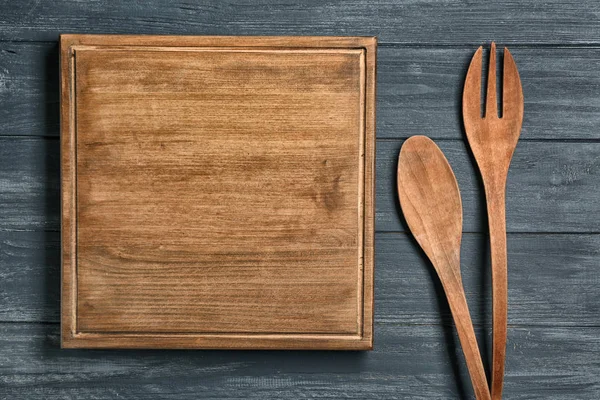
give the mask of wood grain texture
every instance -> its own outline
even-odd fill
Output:
[[[593,142],[519,142],[511,166],[507,191],[507,232],[561,232],[582,233],[597,232],[600,225],[600,205],[596,198],[600,187],[600,144]],[[0,229],[23,230],[58,230],[60,205],[59,188],[59,148],[57,140],[38,138],[0,138],[0,155],[3,163],[0,172]],[[478,175],[465,143],[457,141],[443,141],[439,143],[455,172],[460,186],[464,210],[464,232],[485,232],[485,205],[480,186]],[[395,174],[398,154],[402,141],[379,140],[377,144],[376,215],[376,230],[381,231],[405,231],[400,215],[397,195],[389,190],[395,186]]]
[[[600,255],[600,235],[574,235],[508,234],[508,247],[512,267],[509,271],[509,324],[515,325],[558,326],[600,326],[600,294],[597,289],[595,266]],[[449,311],[446,305],[440,302],[441,286],[433,276],[432,268],[413,240],[405,234],[378,233],[376,243],[376,320],[380,322],[410,324],[423,324],[450,323]],[[474,324],[490,326],[491,322],[491,300],[488,238],[480,234],[464,234],[461,249],[461,273]]]
[[[0,230],[51,230],[55,231],[60,229],[60,160],[59,143],[56,139],[30,138],[19,138],[1,137],[0,142],[0,160],[2,166],[0,170]]]
[[[378,53],[378,87],[377,138],[405,138],[417,134],[425,135],[433,139],[465,139],[461,111],[461,96],[466,73],[475,46],[461,46],[456,48],[412,48],[380,47]],[[525,113],[520,140],[555,139],[561,140],[598,139],[600,122],[600,76],[597,72],[597,66],[600,61],[600,49],[596,47],[580,47],[570,48],[515,46],[511,45],[510,49],[518,65],[525,98]],[[483,57],[484,65],[488,65],[488,52]]]
[[[509,191],[508,228],[522,232],[572,232],[568,234],[508,234],[508,248],[515,267],[509,273],[509,323],[536,326],[510,328],[505,395],[507,399],[599,399],[600,392],[598,356],[599,296],[597,273],[600,245],[598,233],[597,183],[600,125],[599,28],[596,1],[577,0],[541,2],[387,1],[219,2],[107,2],[41,1],[4,2],[0,7],[0,131],[0,153],[1,319],[33,323],[0,324],[0,398],[21,399],[138,399],[255,398],[266,399],[329,398],[470,399],[465,369],[458,380],[453,371],[463,361],[449,362],[448,351],[456,348],[437,324],[451,325],[448,308],[438,304],[439,287],[414,242],[402,233],[377,234],[376,319],[386,324],[375,326],[375,351],[367,354],[319,352],[265,352],[59,351],[59,327],[41,321],[58,321],[59,313],[59,226],[58,141],[18,138],[14,135],[58,136],[58,33],[71,32],[174,34],[362,34],[379,35],[377,121],[379,138],[404,138],[416,134],[445,139],[463,139],[460,115],[460,93],[469,58],[476,47],[492,40],[511,47],[523,79],[526,112],[522,140],[544,140],[525,147],[519,171],[508,176],[520,187],[536,186],[532,204]],[[464,234],[462,257],[464,283],[475,324],[490,323],[482,313],[491,304],[486,281],[485,235]],[[466,229],[484,231],[477,180],[462,143],[440,143],[457,174],[463,193]],[[389,180],[378,191],[378,228],[398,231],[404,227],[398,222],[392,174],[401,142],[379,143],[392,148],[387,162],[379,163],[378,182]],[[387,322],[430,326],[393,326],[393,335],[386,334]],[[546,153],[552,162],[542,165],[538,160]],[[510,217],[516,205],[520,215]],[[20,40],[48,40],[26,43]]]
[[[482,80],[482,46],[475,52],[467,73],[463,94],[463,119],[468,142],[479,169],[485,192],[489,230],[492,279],[492,291],[493,349],[491,393],[494,400],[501,400],[502,396],[507,338],[508,296],[508,269],[506,219],[506,183],[511,160],[520,136],[523,118],[524,104],[522,87],[516,64],[508,48],[504,47],[502,75],[497,79],[496,45],[492,42],[489,52],[488,78],[486,92],[485,109],[481,106]],[[500,91],[497,88],[498,79],[502,82]],[[497,99],[501,99],[500,107]]]
[[[63,346],[68,347],[285,348],[371,349],[372,343],[372,274],[375,39],[369,38],[267,38],[62,35],[61,40],[62,89],[61,105],[63,278],[62,299]]]
[[[599,224],[596,218],[600,204],[597,200],[597,194],[600,190],[600,143],[528,142],[520,142],[515,151],[508,176],[507,197],[507,231],[515,232],[597,232]],[[486,232],[485,205],[478,175],[465,143],[458,141],[439,141],[439,145],[446,156],[455,173],[460,187],[463,206],[463,230],[467,232]],[[404,224],[400,218],[397,197],[389,188],[394,186],[398,154],[402,141],[378,141],[377,148],[377,201],[376,226],[378,231],[404,231]]]
[[[511,325],[572,327],[577,326],[600,327],[600,293],[597,289],[597,261],[600,256],[600,235],[562,234],[508,234],[508,247],[511,259],[509,299],[510,304],[509,321]],[[14,232],[0,231],[0,278],[3,283],[0,299],[0,322],[42,322],[59,323],[60,317],[60,234],[55,232],[40,232],[30,231]],[[377,233],[376,238],[376,257],[375,294],[376,320],[383,323],[404,324],[452,324],[447,305],[440,303],[441,287],[431,266],[412,238],[403,233]],[[479,234],[464,234],[461,253],[463,282],[474,323],[487,326],[491,323],[490,312],[491,301],[489,265],[486,236]],[[536,284],[530,284],[534,275]]]
[[[2,349],[0,376],[0,397],[15,399],[82,398],[107,399],[121,398],[154,399],[158,397],[166,399],[296,399],[301,398],[396,399],[464,399],[473,398],[453,334],[442,327],[425,325],[403,326],[380,324],[376,325],[375,350],[367,353],[349,352],[235,352],[213,351],[195,352],[173,351],[144,351],[140,352],[72,350],[59,350],[59,330],[57,325],[1,324],[0,329],[0,345]],[[596,400],[599,389],[600,331],[596,328],[529,327],[525,328],[509,328],[509,336],[514,345],[508,348],[506,389],[506,399],[549,400]]]
[[[549,0],[542,4],[534,2],[498,1],[492,4],[454,0],[393,1],[381,0],[370,1],[362,0],[349,2],[340,0],[326,1],[309,0],[298,3],[271,0],[257,3],[253,1],[195,2],[180,0],[167,3],[145,0],[133,5],[125,0],[88,3],[65,0],[46,2],[29,0],[7,4],[3,8],[0,27],[0,40],[55,40],[60,33],[172,34],[205,35],[259,35],[267,32],[273,35],[338,35],[379,36],[382,42],[394,43],[457,44],[479,45],[492,38],[501,43],[569,44],[597,42],[600,36],[596,3],[592,1],[562,0]]]
[[[422,134],[435,139],[464,139],[460,108],[460,95],[466,71],[473,49],[467,46],[445,48],[380,47],[378,51],[377,138],[406,138],[415,134]],[[600,90],[600,76],[597,72],[597,66],[600,62],[600,47],[546,48],[510,46],[518,63],[524,89],[526,112],[521,140],[547,139],[574,140],[600,138]],[[13,136],[59,136],[58,47],[56,43],[0,43],[0,116],[2,121],[0,135]]]

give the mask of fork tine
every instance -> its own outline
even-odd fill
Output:
[[[516,118],[522,120],[524,103],[521,83],[518,71],[514,60],[509,50],[505,46],[504,53],[503,91],[503,117],[512,118]]]
[[[496,70],[496,46],[494,42],[492,42],[490,51],[489,62],[489,66],[487,86],[485,117],[498,117],[497,109],[498,111],[497,105]]]
[[[463,92],[463,118],[466,123],[477,120],[481,118],[481,111],[480,107],[481,99],[481,82],[482,60],[482,46],[480,46],[474,54],[467,72]]]

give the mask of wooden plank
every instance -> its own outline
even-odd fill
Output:
[[[58,43],[0,43],[0,119],[2,123],[0,127],[0,135],[58,136],[59,132],[59,80]]]
[[[476,47],[444,48],[384,48],[378,50],[378,79],[377,138],[404,138],[417,134],[425,135],[435,139],[464,138],[462,118],[462,91],[467,69]],[[516,47],[510,46],[519,71],[525,99],[525,109],[521,140],[548,139],[596,139],[600,137],[600,132],[597,128],[600,124],[600,76],[597,72],[600,56],[600,48],[578,48],[552,47],[548,48]],[[483,63],[487,65],[487,50]]]
[[[592,1],[562,0],[550,0],[540,4],[532,2],[499,1],[494,3],[426,0],[417,2],[391,2],[384,0],[332,1],[326,2],[311,0],[299,4],[272,0],[257,3],[249,1],[208,3],[179,0],[167,3],[147,1],[133,5],[125,0],[113,2],[102,1],[91,4],[66,0],[47,2],[28,0],[4,5],[0,35],[1,40],[56,40],[59,33],[193,34],[216,35],[334,35],[379,36],[382,42],[448,44],[481,43],[490,39],[510,43],[597,43],[600,37],[596,3]]]
[[[507,228],[509,232],[597,232],[600,225],[600,203],[596,200],[600,187],[600,143],[558,142],[531,142],[523,141],[518,144],[508,177],[507,212]],[[29,138],[0,138],[0,229],[59,230],[59,183],[58,144],[55,139]],[[379,140],[377,145],[376,230],[381,231],[404,231],[395,189],[396,162],[402,141]],[[484,214],[482,193],[475,170],[464,143],[460,141],[439,141],[439,145],[446,155],[455,172],[460,186],[464,213],[464,230],[470,232],[483,232],[487,230],[482,221]]]
[[[415,134],[422,134],[434,138],[463,138],[461,114],[461,93],[466,69],[476,46],[462,46],[447,48],[380,47],[378,51],[377,138],[405,138]],[[600,76],[597,72],[597,66],[600,62],[600,48],[573,48],[556,46],[547,48],[511,47],[521,75],[525,97],[525,116],[521,140],[544,139],[600,139],[600,130],[596,129],[600,124]],[[54,43],[0,43],[0,75],[3,85],[0,91],[0,117],[2,121],[0,135],[58,136],[58,46]]]
[[[507,231],[512,232],[597,232],[600,225],[600,204],[597,200],[597,194],[600,190],[600,143],[580,143],[523,141],[518,144],[509,170],[507,188]],[[451,164],[458,181],[462,198],[465,232],[486,232],[485,205],[479,175],[464,141],[438,141],[439,145]],[[405,231],[395,190],[397,160],[402,141],[395,140],[377,142],[376,231]]]
[[[595,267],[600,253],[600,235],[562,234],[555,235],[533,234],[508,234],[509,311],[508,322],[513,325],[566,326],[600,326],[600,294],[597,288]],[[441,285],[436,277],[432,267],[411,236],[399,233],[378,233],[376,239],[376,318],[378,322],[423,324],[428,323],[452,324],[448,306],[444,300]],[[462,278],[474,323],[489,326],[491,322],[491,273],[489,265],[489,246],[487,236],[479,234],[464,234],[461,250],[461,264]]]
[[[39,322],[52,322],[56,323],[60,321],[60,293],[61,259],[60,232],[10,231],[0,231],[0,280],[2,284],[2,290],[0,294],[0,321]]]
[[[140,352],[68,350],[59,350],[59,330],[57,325],[21,324],[0,324],[0,359],[3,367],[0,371],[0,397],[38,399],[81,398],[107,399],[122,398],[151,399],[160,398],[177,400],[202,398],[259,399],[341,398],[355,399],[406,398],[417,399],[440,398],[446,399],[472,398],[472,391],[453,329],[426,325],[396,325],[380,324],[376,326],[376,346],[374,352],[221,352],[148,351]],[[532,327],[534,328],[509,328],[505,390],[505,398],[535,400],[597,399],[600,392],[600,329],[594,328]]]
[[[55,138],[50,139],[30,138],[15,138],[1,137],[0,142],[0,230],[13,229],[60,230],[60,214],[59,145]]]
[[[596,268],[600,250],[600,235],[549,235],[511,234],[508,241],[509,261],[509,323],[513,325],[600,326],[600,293],[597,289]],[[19,322],[58,322],[60,318],[60,235],[54,232],[12,232],[0,231],[0,279],[3,283],[3,290],[0,294],[0,321]],[[452,325],[452,321],[439,284],[432,268],[411,238],[405,234],[381,233],[376,235],[376,271],[375,294],[376,320],[383,323],[438,324]],[[462,246],[462,275],[474,323],[486,326],[490,324],[491,286],[486,236],[478,234],[465,234]]]

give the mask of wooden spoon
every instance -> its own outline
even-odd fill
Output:
[[[432,140],[423,136],[413,136],[404,143],[400,152],[397,175],[398,192],[402,210],[411,232],[432,263],[442,284],[452,313],[471,379],[477,399],[490,399],[490,394],[484,369],[465,296],[460,273],[460,248],[462,232],[462,205],[458,185],[451,168],[442,152]]]

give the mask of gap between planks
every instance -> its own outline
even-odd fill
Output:
[[[567,138],[563,139],[557,138],[548,139],[540,138],[523,138],[518,140],[520,142],[543,143],[580,143],[584,144],[589,143],[600,143],[600,138],[589,138],[585,139],[581,138]],[[20,135],[0,134],[0,140],[10,139],[23,140],[39,140],[41,139],[57,141],[61,138],[57,135],[40,135],[34,134]],[[455,138],[428,136],[432,140],[440,142],[461,142],[466,143],[466,137],[462,138]],[[411,136],[386,137],[384,138],[376,138],[376,142],[395,142],[407,140]]]
[[[436,49],[471,49],[491,42],[493,38],[488,41],[456,44],[448,44],[428,42],[378,42],[377,47],[396,48],[425,48]],[[539,43],[529,42],[513,43],[507,44],[511,48],[562,48],[575,49],[580,48],[584,49],[595,48],[600,48],[600,41],[598,42],[570,43]],[[14,40],[0,39],[0,44],[4,43],[9,44],[54,44],[59,42],[58,34],[56,40]],[[198,36],[222,36],[220,35],[203,35],[199,34]],[[288,35],[265,35],[268,36],[290,36]],[[503,42],[498,42],[499,46],[504,46]],[[191,36],[189,35],[172,35],[175,36]],[[259,36],[257,35],[241,35],[244,36]],[[323,35],[326,36],[340,36],[338,35]],[[297,35],[300,36],[307,36],[305,35]]]
[[[578,232],[567,232],[555,231],[543,232],[528,231],[524,232],[507,232],[508,235],[513,236],[521,235],[526,236],[533,235],[544,236],[561,235],[578,236],[600,235],[600,231]],[[24,232],[47,233],[60,233],[61,231],[57,229],[42,229],[38,230],[34,229],[18,229],[4,228],[0,227],[0,232]],[[375,230],[376,235],[407,235],[408,231],[399,231]],[[462,231],[463,235],[486,235],[486,232],[472,231]]]
[[[600,324],[596,325],[567,325],[545,324],[513,324],[509,323],[507,328],[517,329],[538,328],[549,327],[567,329],[589,329],[591,330],[600,329]],[[450,326],[454,326],[454,322],[430,323],[407,323],[391,322],[375,321],[374,327],[395,327],[442,326],[446,327]],[[6,325],[10,324],[15,325],[37,325],[60,326],[60,322],[56,321],[22,321],[0,320],[0,325]],[[491,328],[491,323],[487,324],[473,323],[474,328]]]

